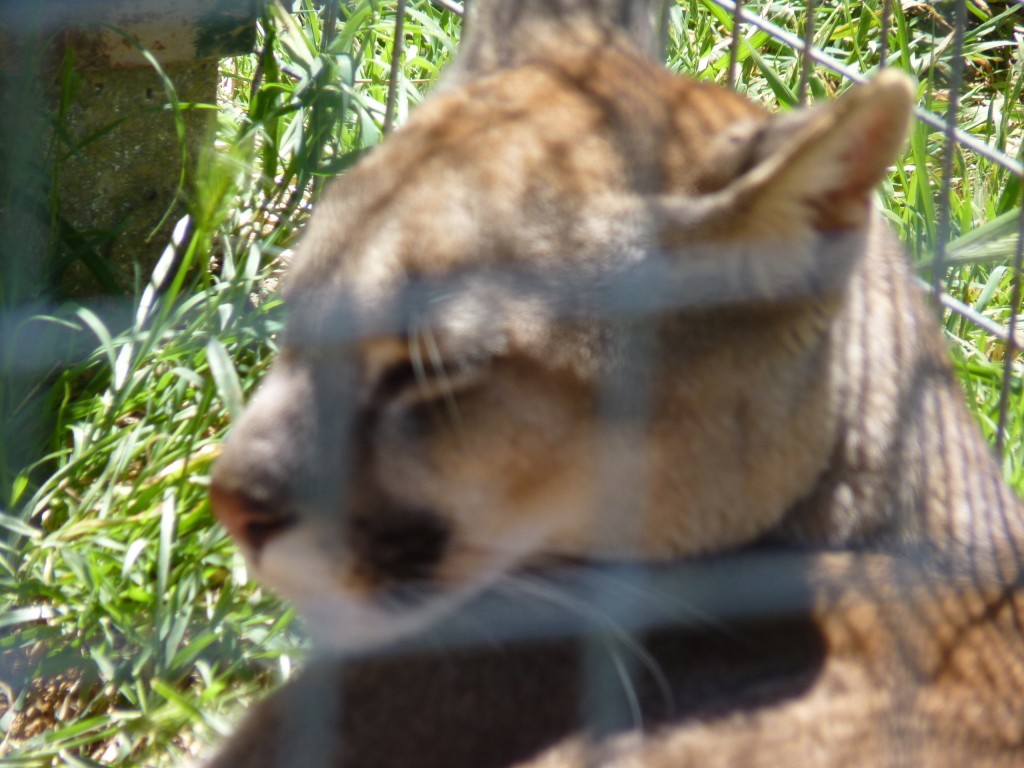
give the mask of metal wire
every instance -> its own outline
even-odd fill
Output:
[[[881,69],[887,66],[888,41],[891,21],[891,0],[883,0],[881,15],[881,24],[879,54],[879,68]]]
[[[393,44],[383,131],[387,135],[392,129],[394,120],[404,47],[404,21],[406,9],[406,0],[398,0],[395,20]]]
[[[742,2],[737,2],[733,8],[733,19],[730,43],[730,54],[727,81],[727,86],[731,89],[735,89],[737,80],[737,74],[740,42],[742,34]]]
[[[957,149],[956,142],[956,131],[963,71],[963,43],[966,24],[966,0],[958,0],[956,7],[953,36],[953,48],[950,64],[950,74],[948,86],[949,99],[944,128],[944,145],[942,169],[941,194],[939,204],[936,248],[932,268],[932,287],[936,296],[943,292],[946,268],[945,255],[951,227],[951,191],[954,160]]]
[[[713,0],[717,5],[730,12],[736,14],[742,22],[766,32],[779,41],[796,50],[801,50],[803,43],[801,38],[779,27],[771,22],[736,5],[730,0]],[[1024,176],[1024,163],[1012,158],[969,133],[958,128],[954,132],[957,143],[1018,176]],[[866,74],[853,69],[826,53],[815,48],[810,51],[811,58],[831,71],[857,83],[865,82],[868,78]],[[947,127],[944,119],[918,106],[914,112],[918,120],[936,129],[943,130]]]
[[[801,71],[798,94],[798,100],[800,104],[806,104],[808,99],[808,89],[813,66],[813,60],[811,55],[814,45],[815,23],[815,7],[814,0],[807,0],[807,6],[804,30],[804,42],[801,63]]]
[[[1024,260],[1024,199],[1022,199],[1018,226],[1017,245],[1013,263],[1013,273],[1011,295],[1011,314],[1008,322],[1004,355],[1004,362],[999,402],[999,412],[995,445],[998,452],[1002,453],[1004,449],[1010,390],[1012,381],[1013,365],[1022,346],[1018,339],[1016,331],[1021,299],[1021,271]]]
[[[450,11],[461,18],[464,14],[464,7],[463,5],[452,0],[430,0],[433,4]]]

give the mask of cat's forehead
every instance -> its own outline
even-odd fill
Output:
[[[552,280],[542,273],[512,268],[482,267],[457,270],[447,274],[405,272],[381,276],[373,283],[307,286],[289,296],[290,314],[286,346],[300,355],[342,352],[370,376],[409,361],[470,361],[487,359],[516,350],[522,352],[548,336],[550,325],[566,320],[571,308],[556,301],[558,295],[568,296],[564,280]]]
[[[299,285],[329,281],[364,284],[367,291],[377,290],[407,271],[441,272],[469,264],[549,260],[553,252],[570,259],[600,240],[616,244],[611,215],[622,196],[670,193],[679,197],[698,192],[713,160],[710,142],[738,121],[763,119],[764,111],[741,96],[650,67],[636,77],[651,77],[622,97],[590,72],[572,79],[554,77],[550,68],[536,65],[452,90],[423,104],[408,123],[323,194],[304,239],[289,282]]]
[[[285,286],[295,327],[343,329],[348,338],[407,339],[416,328],[430,328],[439,346],[490,351],[546,337],[552,318],[573,317],[580,309],[578,296],[559,294],[556,289],[601,281],[611,271],[639,263],[660,246],[651,239],[656,227],[643,201],[669,190],[679,201],[700,193],[698,179],[709,152],[707,140],[738,120],[764,117],[760,109],[741,97],[643,65],[646,92],[623,109],[600,78],[582,70],[569,79],[553,77],[551,68],[529,67],[449,91],[423,105],[406,125],[325,192],[307,229]],[[369,355],[376,361],[408,353],[387,343]],[[663,128],[668,108],[671,128]]]

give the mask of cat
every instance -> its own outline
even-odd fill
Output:
[[[453,71],[407,123],[320,198],[285,283],[290,316],[282,353],[225,444],[212,478],[211,504],[259,579],[295,603],[321,647],[333,652],[259,707],[209,766],[421,766],[1024,765],[1024,648],[1018,616],[1022,508],[964,405],[937,322],[872,203],[873,192],[905,142],[915,93],[905,75],[886,71],[828,103],[776,117],[733,91],[668,73],[657,61],[663,0],[475,0]],[[472,628],[475,642],[453,640],[455,626]]]

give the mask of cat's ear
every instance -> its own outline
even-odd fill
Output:
[[[902,150],[912,118],[915,92],[911,80],[901,73],[887,70],[866,84],[854,87],[836,101],[748,125],[740,125],[718,138],[708,149],[709,153],[731,158],[735,168],[733,177],[721,181],[720,187],[705,197],[701,218],[708,227],[717,230],[715,221],[728,222],[728,233],[762,237],[798,231],[803,224],[818,232],[839,232],[863,227],[869,219],[872,194]],[[681,217],[678,223],[693,230],[695,210]]]
[[[844,229],[863,226],[869,213],[871,195],[901,151],[907,136],[914,105],[914,89],[909,79],[900,73],[890,71],[880,75],[867,84],[850,90],[837,101],[767,123],[765,131],[759,138],[759,155],[764,158],[738,181],[737,193],[765,214],[810,216],[817,230]]]
[[[705,166],[716,174],[705,179],[695,194],[648,197],[638,200],[630,212],[656,234],[657,246],[692,272],[694,285],[707,284],[702,301],[730,302],[813,295],[844,286],[869,234],[873,192],[901,151],[913,112],[914,90],[908,78],[898,73],[883,73],[869,83],[852,89],[834,102],[779,117],[758,119],[736,124],[708,144]]]

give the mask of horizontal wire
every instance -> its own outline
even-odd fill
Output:
[[[955,134],[958,142],[978,154],[1020,177],[1024,177],[1024,163],[1007,156],[964,130],[957,128]],[[763,31],[796,50],[803,50],[803,39],[795,34],[790,33],[762,17],[748,11],[741,6],[738,14],[742,21]],[[866,74],[856,71],[816,48],[811,48],[808,52],[811,58],[836,73],[858,83],[866,82],[868,78]],[[915,114],[918,119],[937,130],[944,131],[946,123],[943,118],[920,107],[915,107]],[[736,6],[731,0],[711,0],[734,15],[738,12]]]

